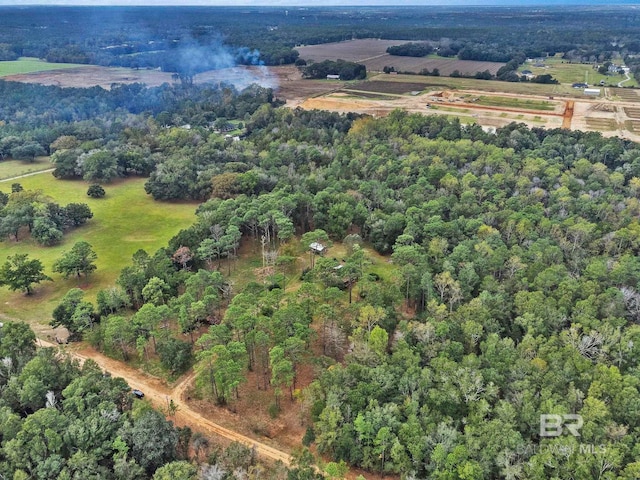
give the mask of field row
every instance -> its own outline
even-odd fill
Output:
[[[394,67],[395,71],[417,73],[425,69],[431,72],[435,69],[439,70],[440,75],[447,76],[456,71],[464,75],[473,75],[477,72],[483,72],[487,70],[494,76],[504,63],[497,62],[471,61],[436,57],[415,57],[395,56],[387,54],[386,50],[389,46],[400,45],[408,41],[400,40],[358,39],[349,41],[296,47],[300,54],[300,57],[308,61],[318,62],[326,60],[336,60],[340,59],[364,64],[369,72],[382,72],[385,67]]]
[[[613,95],[620,97],[623,100],[629,102],[640,102],[640,97],[636,90],[620,88],[613,88],[612,91]]]
[[[628,117],[636,119],[640,119],[640,107],[625,107],[624,109],[625,113]]]
[[[592,129],[602,131],[609,131],[617,129],[618,126],[616,120],[609,118],[605,118],[589,117],[585,119],[588,126]]]

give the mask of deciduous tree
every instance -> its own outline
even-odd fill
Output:
[[[33,291],[33,284],[37,284],[46,280],[51,281],[52,279],[44,273],[44,267],[41,261],[37,259],[29,259],[27,254],[16,254],[9,257],[7,261],[0,267],[0,285],[4,285],[13,291],[18,290],[23,290],[27,295],[31,295]]]

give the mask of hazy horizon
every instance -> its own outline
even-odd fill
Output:
[[[141,6],[269,6],[296,7],[358,6],[388,6],[392,7],[413,6],[534,6],[613,5],[640,5],[640,0],[567,0],[407,0],[396,2],[385,0],[231,0],[227,1],[219,0],[188,0],[184,1],[170,0],[20,0],[0,0],[0,6]]]

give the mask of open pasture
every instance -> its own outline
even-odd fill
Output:
[[[57,63],[50,63],[39,59],[27,57],[23,57],[14,61],[0,61],[0,77],[5,77],[11,75],[26,74],[45,71],[69,69],[82,67],[84,66],[79,64]]]
[[[632,77],[628,79],[625,75],[614,74],[606,75],[599,73],[597,69],[599,64],[570,62],[559,56],[546,58],[541,63],[535,62],[526,62],[520,67],[520,71],[525,70],[529,70],[536,75],[550,74],[561,83],[568,84],[581,83],[598,86],[602,80],[605,85],[616,85],[620,82],[625,81],[624,86],[638,86]]]
[[[50,320],[51,313],[63,295],[71,288],[80,287],[86,291],[87,298],[93,300],[98,290],[113,286],[122,268],[130,264],[132,254],[141,248],[152,254],[167,243],[180,229],[190,226],[195,218],[195,203],[178,203],[157,202],[144,192],[145,178],[131,178],[105,185],[106,197],[102,199],[93,199],[86,195],[88,184],[83,181],[59,181],[47,172],[17,180],[27,190],[40,190],[62,205],[70,203],[87,203],[94,215],[83,227],[65,233],[61,244],[51,247],[43,247],[36,244],[24,230],[20,241],[6,240],[0,242],[0,262],[4,262],[9,255],[28,253],[30,257],[40,259],[45,267],[45,273],[53,278],[54,282],[45,282],[36,286],[34,295],[27,297],[21,292],[11,292],[5,287],[0,288],[1,312],[9,317],[27,320],[37,318],[42,325]],[[58,274],[52,273],[52,266],[62,253],[81,240],[89,242],[97,255],[97,270],[87,280],[71,278],[65,280]],[[0,182],[0,191],[10,193],[12,181]]]
[[[33,174],[33,173],[53,168],[53,166],[50,162],[48,157],[36,157],[35,161],[31,162],[27,162],[18,160],[8,160],[0,161],[0,181],[10,178],[23,175]]]

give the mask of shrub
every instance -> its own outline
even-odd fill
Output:
[[[106,193],[104,189],[101,185],[97,184],[93,184],[88,188],[87,193],[88,196],[94,198],[102,198],[104,197]]]

